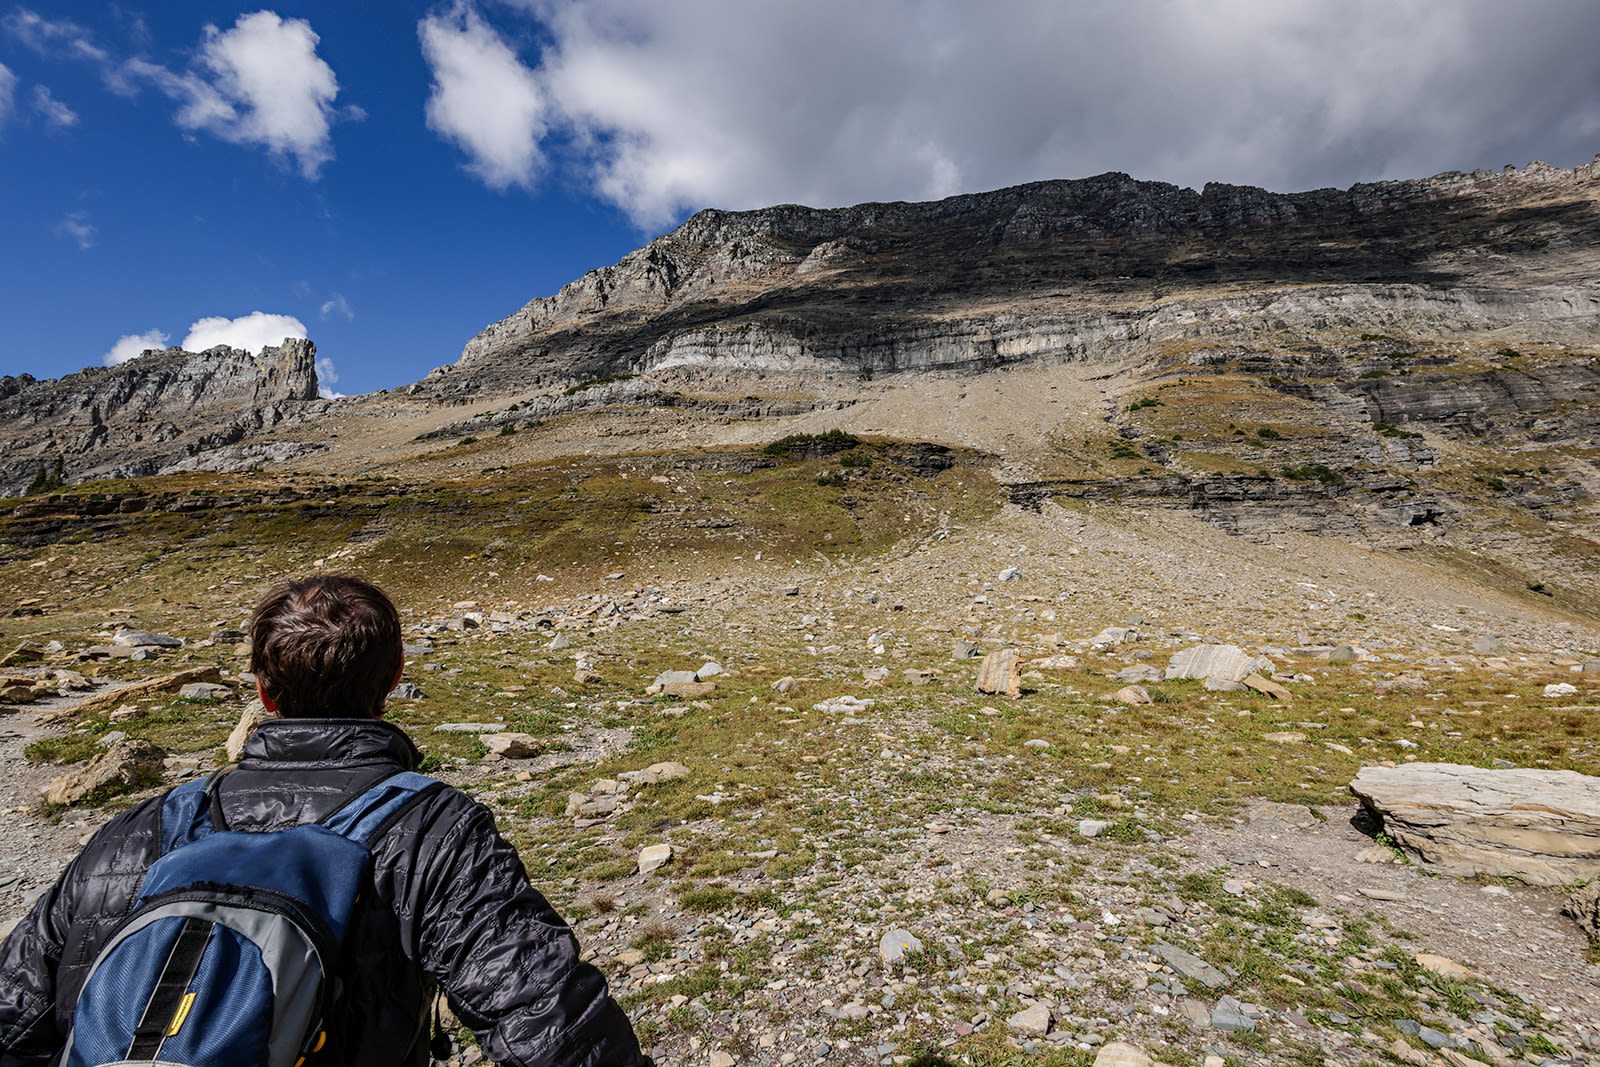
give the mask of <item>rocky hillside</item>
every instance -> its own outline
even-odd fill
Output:
[[[71,483],[98,478],[125,478],[183,470],[232,469],[288,458],[299,450],[267,442],[240,445],[281,423],[318,396],[314,345],[308,340],[286,339],[282,345],[256,354],[220,346],[198,354],[175,348],[149,352],[116,367],[92,367],[57,380],[37,381],[28,375],[0,377],[0,496],[19,495],[42,474],[47,480]]]

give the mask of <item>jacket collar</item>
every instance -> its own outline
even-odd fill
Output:
[[[240,766],[257,769],[312,765],[326,767],[392,763],[404,770],[415,770],[421,761],[421,753],[402,729],[382,720],[342,718],[330,719],[290,719],[276,718],[262,723],[246,742]]]

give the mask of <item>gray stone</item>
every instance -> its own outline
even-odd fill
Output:
[[[568,637],[564,634],[558,633],[547,643],[545,647],[550,650],[563,650],[569,647],[571,643]]]
[[[700,681],[695,672],[684,670],[669,670],[658,675],[652,683],[653,687],[660,687],[664,688],[669,685],[684,683],[695,683]]]
[[[776,681],[771,684],[770,688],[774,691],[781,695],[785,695],[797,692],[800,688],[799,682],[792,676],[786,676]]]
[[[388,696],[392,699],[417,700],[426,699],[426,694],[417,686],[413,683],[403,681],[394,688]]]
[[[1109,828],[1110,823],[1105,821],[1084,819],[1080,821],[1077,828],[1079,835],[1086,838],[1095,838],[1100,836]]]
[[[981,649],[977,644],[964,640],[958,640],[953,643],[951,659],[964,659],[975,658],[981,655]]]
[[[1128,627],[1107,627],[1090,640],[1091,646],[1102,647],[1108,647],[1131,642],[1137,639],[1137,631]]]
[[[1213,1008],[1211,1014],[1211,1024],[1213,1028],[1228,1031],[1254,1032],[1256,1026],[1255,1019],[1246,1014],[1241,1003],[1231,996],[1223,996]]]
[[[505,730],[505,725],[501,723],[446,722],[438,724],[433,728],[434,732],[457,733],[495,733]]]
[[[1159,681],[1163,679],[1163,672],[1158,668],[1145,664],[1141,664],[1124,668],[1112,676],[1114,680],[1126,683],[1148,682]]]
[[[480,741],[494,754],[506,759],[528,759],[540,755],[544,747],[539,740],[525,733],[508,732],[487,733],[480,736]]]
[[[1191,997],[1183,997],[1179,999],[1177,1007],[1180,1015],[1196,1028],[1203,1029],[1210,1027],[1211,1015],[1209,1007],[1201,1000]]]
[[[911,932],[902,928],[895,928],[886,932],[879,941],[879,959],[887,966],[902,963],[907,953],[916,953],[922,951],[923,943]]]
[[[1352,645],[1344,644],[1335,647],[1327,656],[1327,662],[1336,665],[1349,664],[1357,661],[1360,657],[1358,650]]]
[[[1217,678],[1239,683],[1249,674],[1272,670],[1272,663],[1263,657],[1252,657],[1237,645],[1202,644],[1174,653],[1165,672],[1166,680]]]
[[[886,666],[863,669],[863,679],[868,682],[884,682],[889,676],[889,670]]]
[[[907,684],[918,686],[932,683],[936,677],[933,672],[929,670],[912,668],[902,671],[903,681]]]
[[[1536,885],[1565,885],[1600,877],[1600,779],[1566,770],[1518,769],[1486,769],[1454,764],[1415,763],[1389,768],[1377,766],[1363,767],[1349,788],[1382,822],[1398,845],[1431,870],[1461,876],[1511,876]]]
[[[1178,947],[1165,942],[1158,942],[1150,947],[1150,951],[1160,958],[1179,975],[1198,981],[1210,989],[1218,989],[1228,984],[1228,978],[1214,967],[1186,951]]]
[[[114,730],[108,732],[97,739],[97,747],[108,749],[120,742],[127,739],[128,735],[124,732],[119,730]]]
[[[1132,1044],[1120,1041],[1106,1043],[1097,1053],[1092,1067],[1152,1067],[1153,1061],[1143,1050]],[[1081,1043],[1092,1044],[1098,1043],[1101,1035],[1095,1034],[1079,1035]]]
[[[1081,669],[1082,663],[1080,658],[1072,655],[1058,654],[1034,661],[1031,665],[1034,669],[1045,671],[1073,671]]]
[[[1476,638],[1472,646],[1472,651],[1478,655],[1502,657],[1508,656],[1512,653],[1503,642],[1497,637],[1485,635]]]
[[[1020,581],[1022,577],[1020,570],[1015,567],[1007,567],[999,572],[997,577],[1000,582],[1007,582]]]
[[[1153,699],[1149,693],[1142,685],[1128,685],[1111,694],[1111,698],[1120,703],[1135,705],[1146,705],[1153,704]]]
[[[723,667],[716,662],[708,661],[701,666],[695,674],[695,680],[702,680],[725,673]]]
[[[117,633],[112,639],[113,643],[120,646],[134,648],[160,647],[165,648],[183,647],[182,639],[163,634],[129,630],[125,630]]]
[[[617,776],[621,781],[634,785],[652,785],[661,782],[686,777],[691,773],[688,767],[678,762],[668,761],[653,764],[644,769],[622,773]]]
[[[184,700],[202,702],[213,702],[227,699],[232,696],[232,691],[228,686],[214,683],[202,683],[185,684],[179,689],[178,698]]]
[[[1044,1003],[1037,1003],[1014,1014],[1007,1019],[1007,1028],[1026,1036],[1041,1037],[1048,1033],[1052,1018],[1049,1008]]]
[[[1217,677],[1206,677],[1203,683],[1204,688],[1209,691],[1228,692],[1244,691],[1248,688],[1240,682]]]

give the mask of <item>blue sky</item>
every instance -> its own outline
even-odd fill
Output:
[[[328,387],[345,394],[404,384],[455,358],[472,333],[596,266],[610,263],[699,208],[929,198],[1027,181],[1117,170],[1192,186],[1216,179],[1289,190],[1542,160],[1571,167],[1600,152],[1600,8],[1580,0],[1442,4],[1395,0],[1140,0],[1063,4],[1056,0],[848,0],[500,0],[372,4],[29,3],[0,3],[0,311],[9,336],[0,371],[54,377],[138,349],[141,340],[253,343],[296,322],[318,343]]]

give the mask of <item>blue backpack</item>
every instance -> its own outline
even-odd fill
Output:
[[[65,1067],[102,1067],[115,1064],[222,1065],[229,1067],[299,1067],[326,1043],[325,1023],[340,992],[338,973],[343,939],[370,866],[369,844],[414,802],[441,784],[409,771],[389,777],[351,799],[321,821],[272,832],[235,832],[226,826],[215,789],[221,775],[181,785],[163,799],[160,822],[160,855],[146,873],[133,909],[110,936],[94,962],[76,1004],[72,1027],[60,1063]]]

